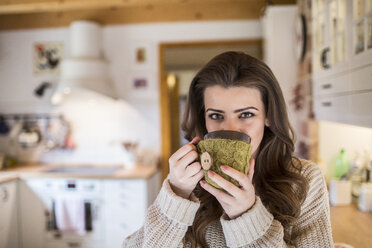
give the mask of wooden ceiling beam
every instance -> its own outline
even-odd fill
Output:
[[[82,10],[89,10],[106,9],[139,6],[157,6],[165,4],[198,4],[202,2],[211,4],[228,3],[234,4],[237,3],[242,3],[257,2],[257,0],[206,0],[202,1],[198,0],[155,0],[157,1],[149,0],[53,0],[49,1],[45,0],[29,1],[15,1],[11,2],[2,0],[0,3],[0,15],[15,14],[45,13],[50,12],[60,12]]]
[[[201,3],[208,4],[234,4],[249,3],[256,4],[258,3],[265,4],[265,0],[202,0],[204,1],[196,0],[124,0],[26,0],[0,0],[0,15],[22,14],[56,12],[60,12],[82,10],[89,10],[106,9],[139,6],[157,6],[167,4],[192,4],[197,5]],[[295,0],[274,0],[270,1],[277,4],[295,3]]]
[[[103,25],[114,24],[125,24],[159,22],[196,21],[229,20],[258,19],[266,5],[265,0],[159,0],[104,0],[100,1],[96,0],[54,0],[50,1],[46,0],[29,0],[29,4],[25,4],[25,0],[0,0],[0,30],[20,29],[43,28],[62,27],[70,25],[71,22],[78,20],[88,20],[95,21]],[[275,0],[276,3],[287,4],[293,2],[293,0]],[[20,5],[25,7],[17,9]]]
[[[114,24],[129,24],[138,23],[161,22],[194,21],[228,20],[251,19],[258,19],[263,6],[260,4],[245,3],[243,4],[221,4],[217,5],[203,4],[193,5],[195,4],[175,5],[145,6],[133,7],[92,10],[46,13],[38,14],[38,13],[0,16],[0,30],[40,28],[59,27],[68,26],[72,22],[76,20],[88,20],[95,21],[103,25]]]

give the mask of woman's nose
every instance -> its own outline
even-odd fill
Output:
[[[238,123],[234,120],[229,119],[227,120],[226,121],[223,129],[226,130],[237,131],[241,131],[240,128],[241,130],[239,123]]]

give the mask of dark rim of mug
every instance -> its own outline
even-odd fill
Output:
[[[240,132],[228,130],[218,130],[220,131],[216,131],[208,133],[204,136],[204,140],[211,139],[218,139],[216,138],[224,139],[237,140],[245,142],[249,144],[251,143],[251,138],[247,134]]]

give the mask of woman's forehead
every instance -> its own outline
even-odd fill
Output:
[[[204,103],[206,108],[211,107],[217,108],[228,109],[232,108],[233,109],[252,106],[260,109],[264,107],[261,98],[261,94],[259,90],[255,88],[250,87],[238,86],[230,87],[226,88],[221,86],[210,86],[212,87],[207,87],[204,93]]]

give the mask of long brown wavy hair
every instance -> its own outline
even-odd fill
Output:
[[[305,199],[308,188],[308,182],[301,174],[301,163],[293,156],[294,146],[294,134],[289,122],[284,98],[278,82],[268,66],[256,58],[240,52],[225,52],[215,57],[199,71],[193,79],[190,86],[182,123],[182,128],[185,133],[185,138],[189,140],[196,136],[202,137],[207,133],[205,121],[204,93],[206,88],[217,85],[227,88],[238,86],[243,86],[258,89],[265,107],[266,117],[270,125],[264,129],[264,136],[259,146],[257,155],[255,159],[255,170],[253,181],[256,193],[261,199],[264,205],[283,226],[287,227],[300,215],[301,205]],[[198,184],[193,192],[199,199],[201,203],[194,220],[193,225],[189,227],[184,239],[184,245],[189,241],[192,247],[208,247],[205,237],[205,232],[208,226],[219,219],[223,213],[223,209],[213,195],[206,191]],[[291,243],[290,237],[285,234],[284,241]]]

